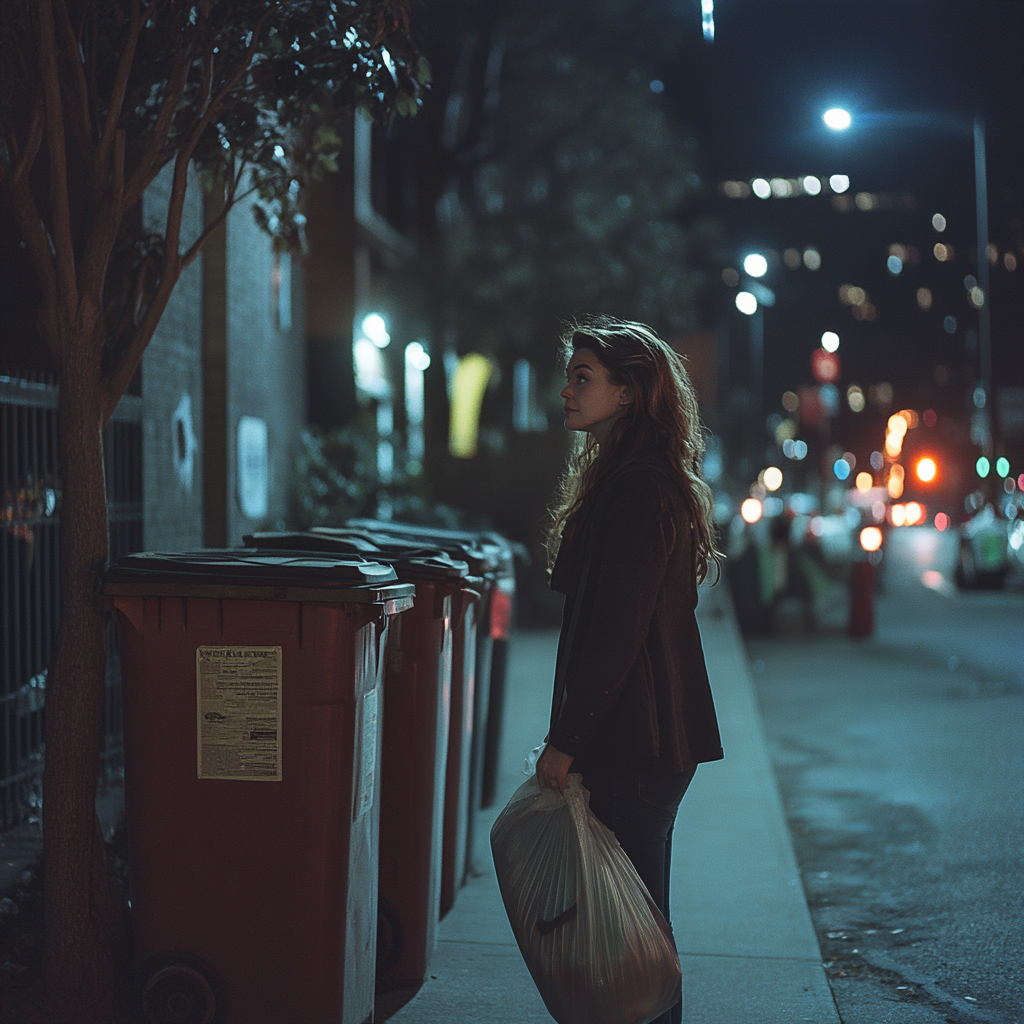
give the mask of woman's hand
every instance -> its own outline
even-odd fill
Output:
[[[567,783],[567,774],[574,759],[572,755],[566,754],[548,744],[538,759],[536,767],[536,775],[539,785],[543,788],[553,789],[561,793],[565,790]]]

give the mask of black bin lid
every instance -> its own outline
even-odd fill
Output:
[[[456,558],[467,562],[473,575],[493,576],[500,563],[499,550],[496,545],[482,542],[481,535],[466,531],[453,531],[439,528],[425,527],[393,521],[382,521],[367,519],[350,519],[345,528],[370,534],[415,541],[436,546]],[[333,528],[315,527],[312,532],[330,534]]]
[[[210,549],[180,553],[145,552],[125,556],[105,574],[104,592],[108,594],[196,595],[229,597],[276,598],[298,600],[346,600],[365,602],[409,597],[415,592],[412,584],[398,584],[394,567],[354,554],[339,557],[314,552],[258,551],[250,549]]]
[[[316,552],[337,556],[358,553],[393,566],[403,578],[430,579],[464,579],[469,577],[469,566],[466,561],[453,559],[449,553],[439,547],[393,537],[372,534],[366,531],[330,528],[315,532],[263,532],[243,535],[243,543],[265,553],[272,551],[280,553],[297,551]]]

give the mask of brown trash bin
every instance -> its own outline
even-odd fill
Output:
[[[441,916],[450,910],[472,864],[489,858],[485,832],[476,825],[481,810],[492,657],[494,641],[490,627],[492,607],[503,550],[488,534],[420,526],[394,521],[351,519],[346,526],[433,545],[468,563],[471,572],[483,582],[478,597],[460,603],[454,623],[454,640],[451,723],[446,794],[441,901]]]
[[[337,554],[356,553],[393,566],[400,580],[416,585],[415,607],[394,622],[387,646],[382,740],[377,973],[379,990],[418,985],[425,979],[435,947],[441,904],[443,839],[446,806],[453,816],[461,805],[445,799],[450,776],[466,795],[469,771],[447,772],[452,691],[453,637],[458,634],[460,652],[465,649],[464,604],[477,598],[480,580],[469,575],[469,566],[436,547],[368,530],[322,528],[310,533],[259,533],[244,536],[243,541],[260,549],[315,550]],[[456,697],[462,720],[463,660],[457,666]],[[464,740],[456,742],[455,756],[461,764],[469,757],[470,745]],[[461,814],[461,836],[466,837],[466,813]],[[451,833],[459,833],[459,823],[450,824]]]
[[[117,610],[123,681],[126,803],[134,945],[144,1019],[277,1024],[283,1021],[365,1024],[373,1015],[377,906],[380,714],[384,645],[391,618],[412,606],[413,585],[397,583],[393,568],[362,559],[204,551],[192,555],[129,555],[110,571],[104,589],[109,607]]]

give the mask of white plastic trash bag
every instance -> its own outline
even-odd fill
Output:
[[[541,787],[534,777],[518,789],[491,828],[490,839],[499,887],[517,943],[547,1008],[558,1024],[647,1024],[679,1000],[682,978],[678,957],[667,924],[614,835],[589,811],[589,795],[578,774],[570,774],[564,795]]]

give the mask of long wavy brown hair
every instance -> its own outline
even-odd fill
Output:
[[[589,433],[576,433],[551,513],[547,539],[548,569],[552,568],[561,543],[571,541],[590,510],[600,483],[619,467],[640,458],[655,462],[673,477],[688,500],[692,522],[697,582],[705,581],[713,564],[719,578],[721,554],[715,546],[712,492],[700,475],[705,447],[696,394],[682,358],[650,328],[642,324],[601,315],[589,315],[570,322],[560,338],[566,365],[578,347],[593,351],[615,386],[626,385],[630,399],[628,409],[616,422],[608,442],[602,449]]]

